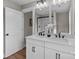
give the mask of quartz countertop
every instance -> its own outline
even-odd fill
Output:
[[[36,35],[32,35],[25,38],[28,39],[32,39],[40,41],[44,41],[49,43],[56,44],[63,46],[73,47],[72,48],[72,49],[76,48],[71,44],[69,44],[68,39],[65,38],[65,39],[51,38],[45,37]],[[75,52],[73,50],[71,53],[75,54]],[[69,39],[72,40],[74,39]]]
[[[43,36],[36,35],[32,35],[25,38],[30,38],[42,41],[51,42],[49,43],[54,43],[58,44],[63,45],[73,46],[74,47],[73,45],[76,45],[74,44],[75,42],[74,41],[70,43],[69,41],[75,40],[73,39],[69,38],[71,39],[67,38],[63,38],[65,39],[59,38],[51,38]]]

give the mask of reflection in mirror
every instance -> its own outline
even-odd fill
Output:
[[[35,13],[37,21],[37,31],[38,33],[44,31],[45,31],[45,25],[46,27],[48,23],[49,25],[49,12],[48,7],[46,8],[44,8],[40,10],[41,9],[36,9]],[[52,15],[52,17],[53,17],[53,16]]]
[[[55,4],[54,4],[50,2],[43,8],[36,8],[35,11],[35,18],[37,21],[37,30],[38,34],[40,32],[46,32],[44,33],[50,32],[52,34],[57,34],[63,32],[61,33],[71,34],[71,24],[72,26],[71,21],[72,21],[71,18],[71,11],[70,13],[71,9],[71,1],[68,0],[67,2],[63,2]]]
[[[61,13],[56,13],[56,17],[57,29],[57,33],[63,32],[64,33],[69,33],[69,12],[63,12]]]

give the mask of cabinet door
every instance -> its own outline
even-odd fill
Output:
[[[67,54],[60,54],[60,58],[58,59],[75,59],[75,56]]]
[[[27,48],[27,53],[26,51],[27,55],[27,57],[26,55],[27,59],[44,59],[44,48],[36,45],[34,44],[28,43]]]
[[[57,55],[56,51],[54,51],[50,49],[45,48],[45,59],[57,59]]]

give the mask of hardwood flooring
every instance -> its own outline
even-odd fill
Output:
[[[3,59],[26,59],[26,48],[23,48],[23,49],[10,56],[6,58]]]

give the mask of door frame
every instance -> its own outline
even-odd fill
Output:
[[[3,40],[4,38],[3,44],[4,42],[3,46],[4,50],[3,48],[3,55],[4,53],[3,57],[5,57],[5,22],[6,24],[5,19],[5,8],[3,8]]]
[[[21,11],[24,13],[32,12],[32,36],[34,33],[34,7],[28,7],[30,8],[26,8]]]

